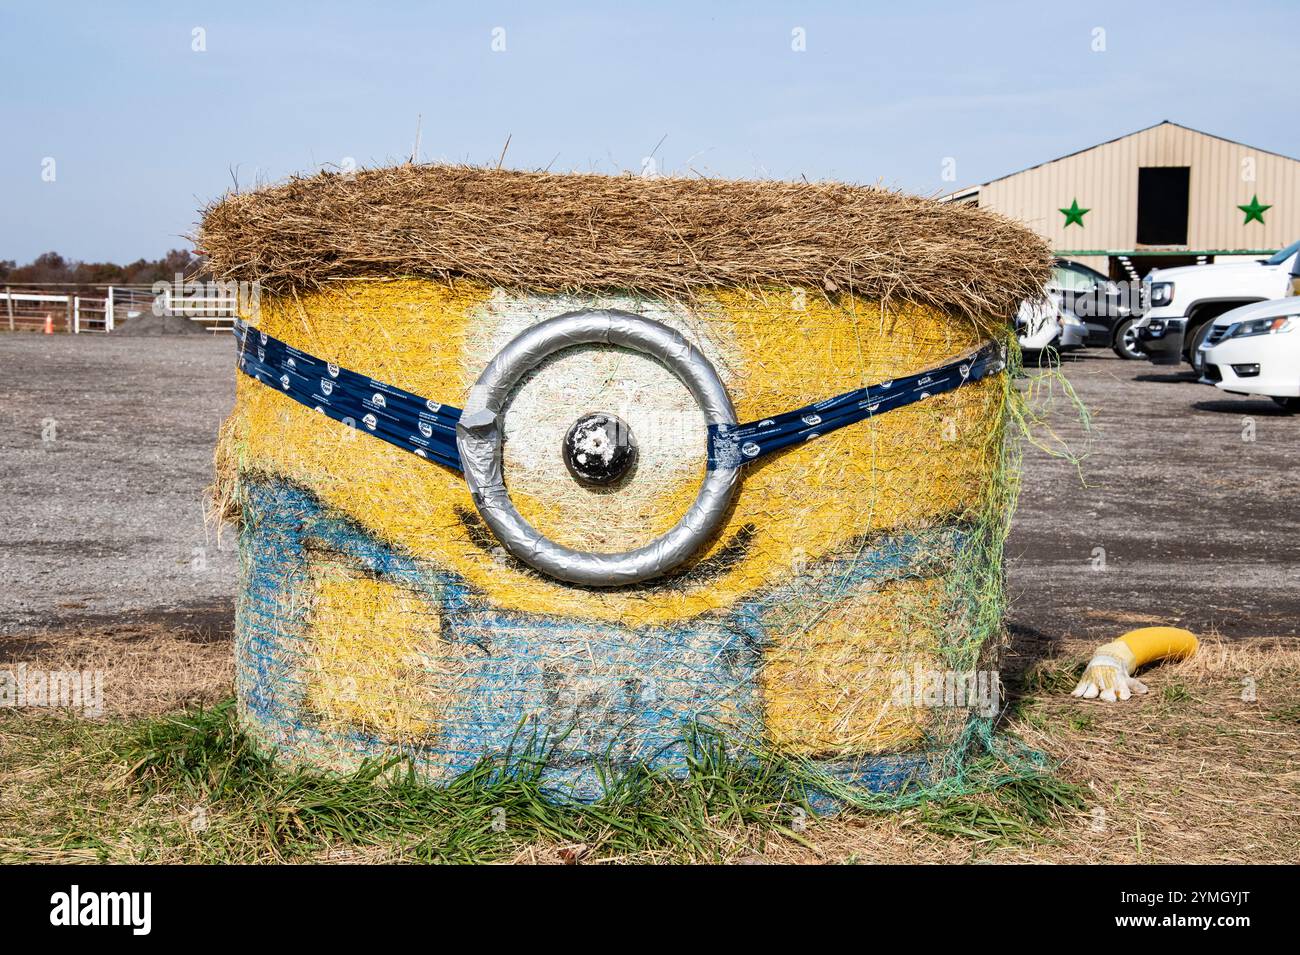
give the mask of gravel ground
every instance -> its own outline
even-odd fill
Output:
[[[210,626],[230,614],[236,576],[235,536],[223,532],[220,542],[205,524],[203,490],[211,481],[213,448],[218,427],[234,402],[233,344],[229,336],[133,338],[0,335],[0,508],[5,516],[0,530],[0,633],[54,629],[66,623],[105,622],[124,616],[163,614],[179,622]]]
[[[1008,552],[1017,655],[1035,657],[1066,638],[1106,638],[1130,626],[1166,622],[1236,638],[1295,635],[1300,614],[1300,515],[1293,504],[1300,450],[1300,415],[1285,415],[1269,400],[1231,397],[1173,372],[1095,351],[1065,362],[1062,370],[1093,417],[1085,433],[1059,388],[1047,424],[1085,455],[1080,465],[1028,448],[1023,491]],[[146,620],[190,627],[210,637],[229,632],[236,567],[233,534],[217,537],[204,523],[202,493],[211,478],[211,454],[218,425],[233,401],[233,346],[226,336],[117,339],[0,335],[0,415],[7,426],[0,437],[0,635]]]
[[[1086,432],[1059,391],[1046,424],[1084,455],[1079,464],[1027,449],[1023,488],[1008,547],[1012,634],[1022,652],[1034,657],[1048,644],[1073,636],[1106,640],[1135,625],[1170,624],[1231,639],[1296,636],[1300,611],[1300,514],[1294,506],[1300,450],[1300,415],[1286,414],[1270,399],[1235,396],[1195,382],[1191,372],[1120,360],[1108,351],[1091,350],[1066,360],[1061,369],[1092,417]],[[1047,444],[1049,429],[1039,427],[1035,437]]]

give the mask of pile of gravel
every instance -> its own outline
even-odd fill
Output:
[[[147,312],[142,315],[125,320],[116,326],[113,334],[131,337],[150,337],[164,335],[199,335],[208,334],[207,330],[202,324],[179,315],[156,315],[151,312]]]

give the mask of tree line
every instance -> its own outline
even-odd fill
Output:
[[[47,252],[21,267],[13,260],[0,260],[0,285],[16,288],[32,286],[61,286],[71,290],[108,285],[150,285],[159,281],[172,282],[179,272],[188,279],[207,280],[205,260],[188,250],[173,249],[157,260],[141,259],[125,265],[106,262],[87,262],[66,259],[56,252]]]

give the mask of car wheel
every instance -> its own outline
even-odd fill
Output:
[[[1300,397],[1283,397],[1273,396],[1272,400],[1284,410],[1291,413],[1300,412]]]
[[[1138,334],[1136,327],[1136,319],[1130,318],[1123,321],[1116,329],[1112,346],[1115,353],[1120,357],[1127,360],[1144,360],[1147,356],[1140,350]]]
[[[1200,326],[1191,334],[1188,346],[1187,359],[1198,374],[1203,374],[1203,356],[1200,350],[1200,346],[1208,335],[1213,325],[1213,318]]]

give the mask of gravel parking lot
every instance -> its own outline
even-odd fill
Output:
[[[0,529],[0,633],[46,631],[75,623],[105,625],[130,617],[157,616],[210,629],[231,616],[236,573],[235,539],[232,534],[217,535],[205,525],[203,493],[212,478],[212,452],[218,425],[234,403],[233,343],[228,335],[124,338],[18,335],[0,336],[0,419],[0,501],[5,517]]]
[[[1053,431],[1085,456],[1079,464],[1027,447],[1023,491],[1009,550],[1009,583],[1014,602],[1011,620],[1018,656],[1033,657],[1066,638],[1104,638],[1131,626],[1160,622],[1219,632],[1225,637],[1295,636],[1300,609],[1300,517],[1294,505],[1300,417],[1283,413],[1271,401],[1230,396],[1190,381],[1191,376],[1094,351],[1066,361],[1062,370],[1092,415],[1091,429],[1083,428],[1058,384],[1038,440],[1050,445]],[[144,621],[189,627],[210,641],[229,634],[236,570],[233,534],[218,536],[204,523],[202,492],[211,479],[211,454],[217,428],[233,401],[233,346],[227,336],[119,339],[0,335],[0,408],[6,426],[0,440],[0,576],[0,635],[50,634],[64,627],[137,625]]]
[[[1078,465],[1030,447],[1025,456],[1024,485],[1009,547],[1009,583],[1013,599],[1012,630],[1032,655],[1034,644],[1073,636],[1106,639],[1132,626],[1165,623],[1234,638],[1296,636],[1300,604],[1300,554],[1295,547],[1300,520],[1294,505],[1300,450],[1300,416],[1286,414],[1270,399],[1233,396],[1195,381],[1189,368],[1176,369],[1120,360],[1108,351],[1093,350],[1065,360],[1062,371],[1092,416],[1086,431],[1060,397],[1036,439],[1049,442],[1049,427],[1084,455]]]

